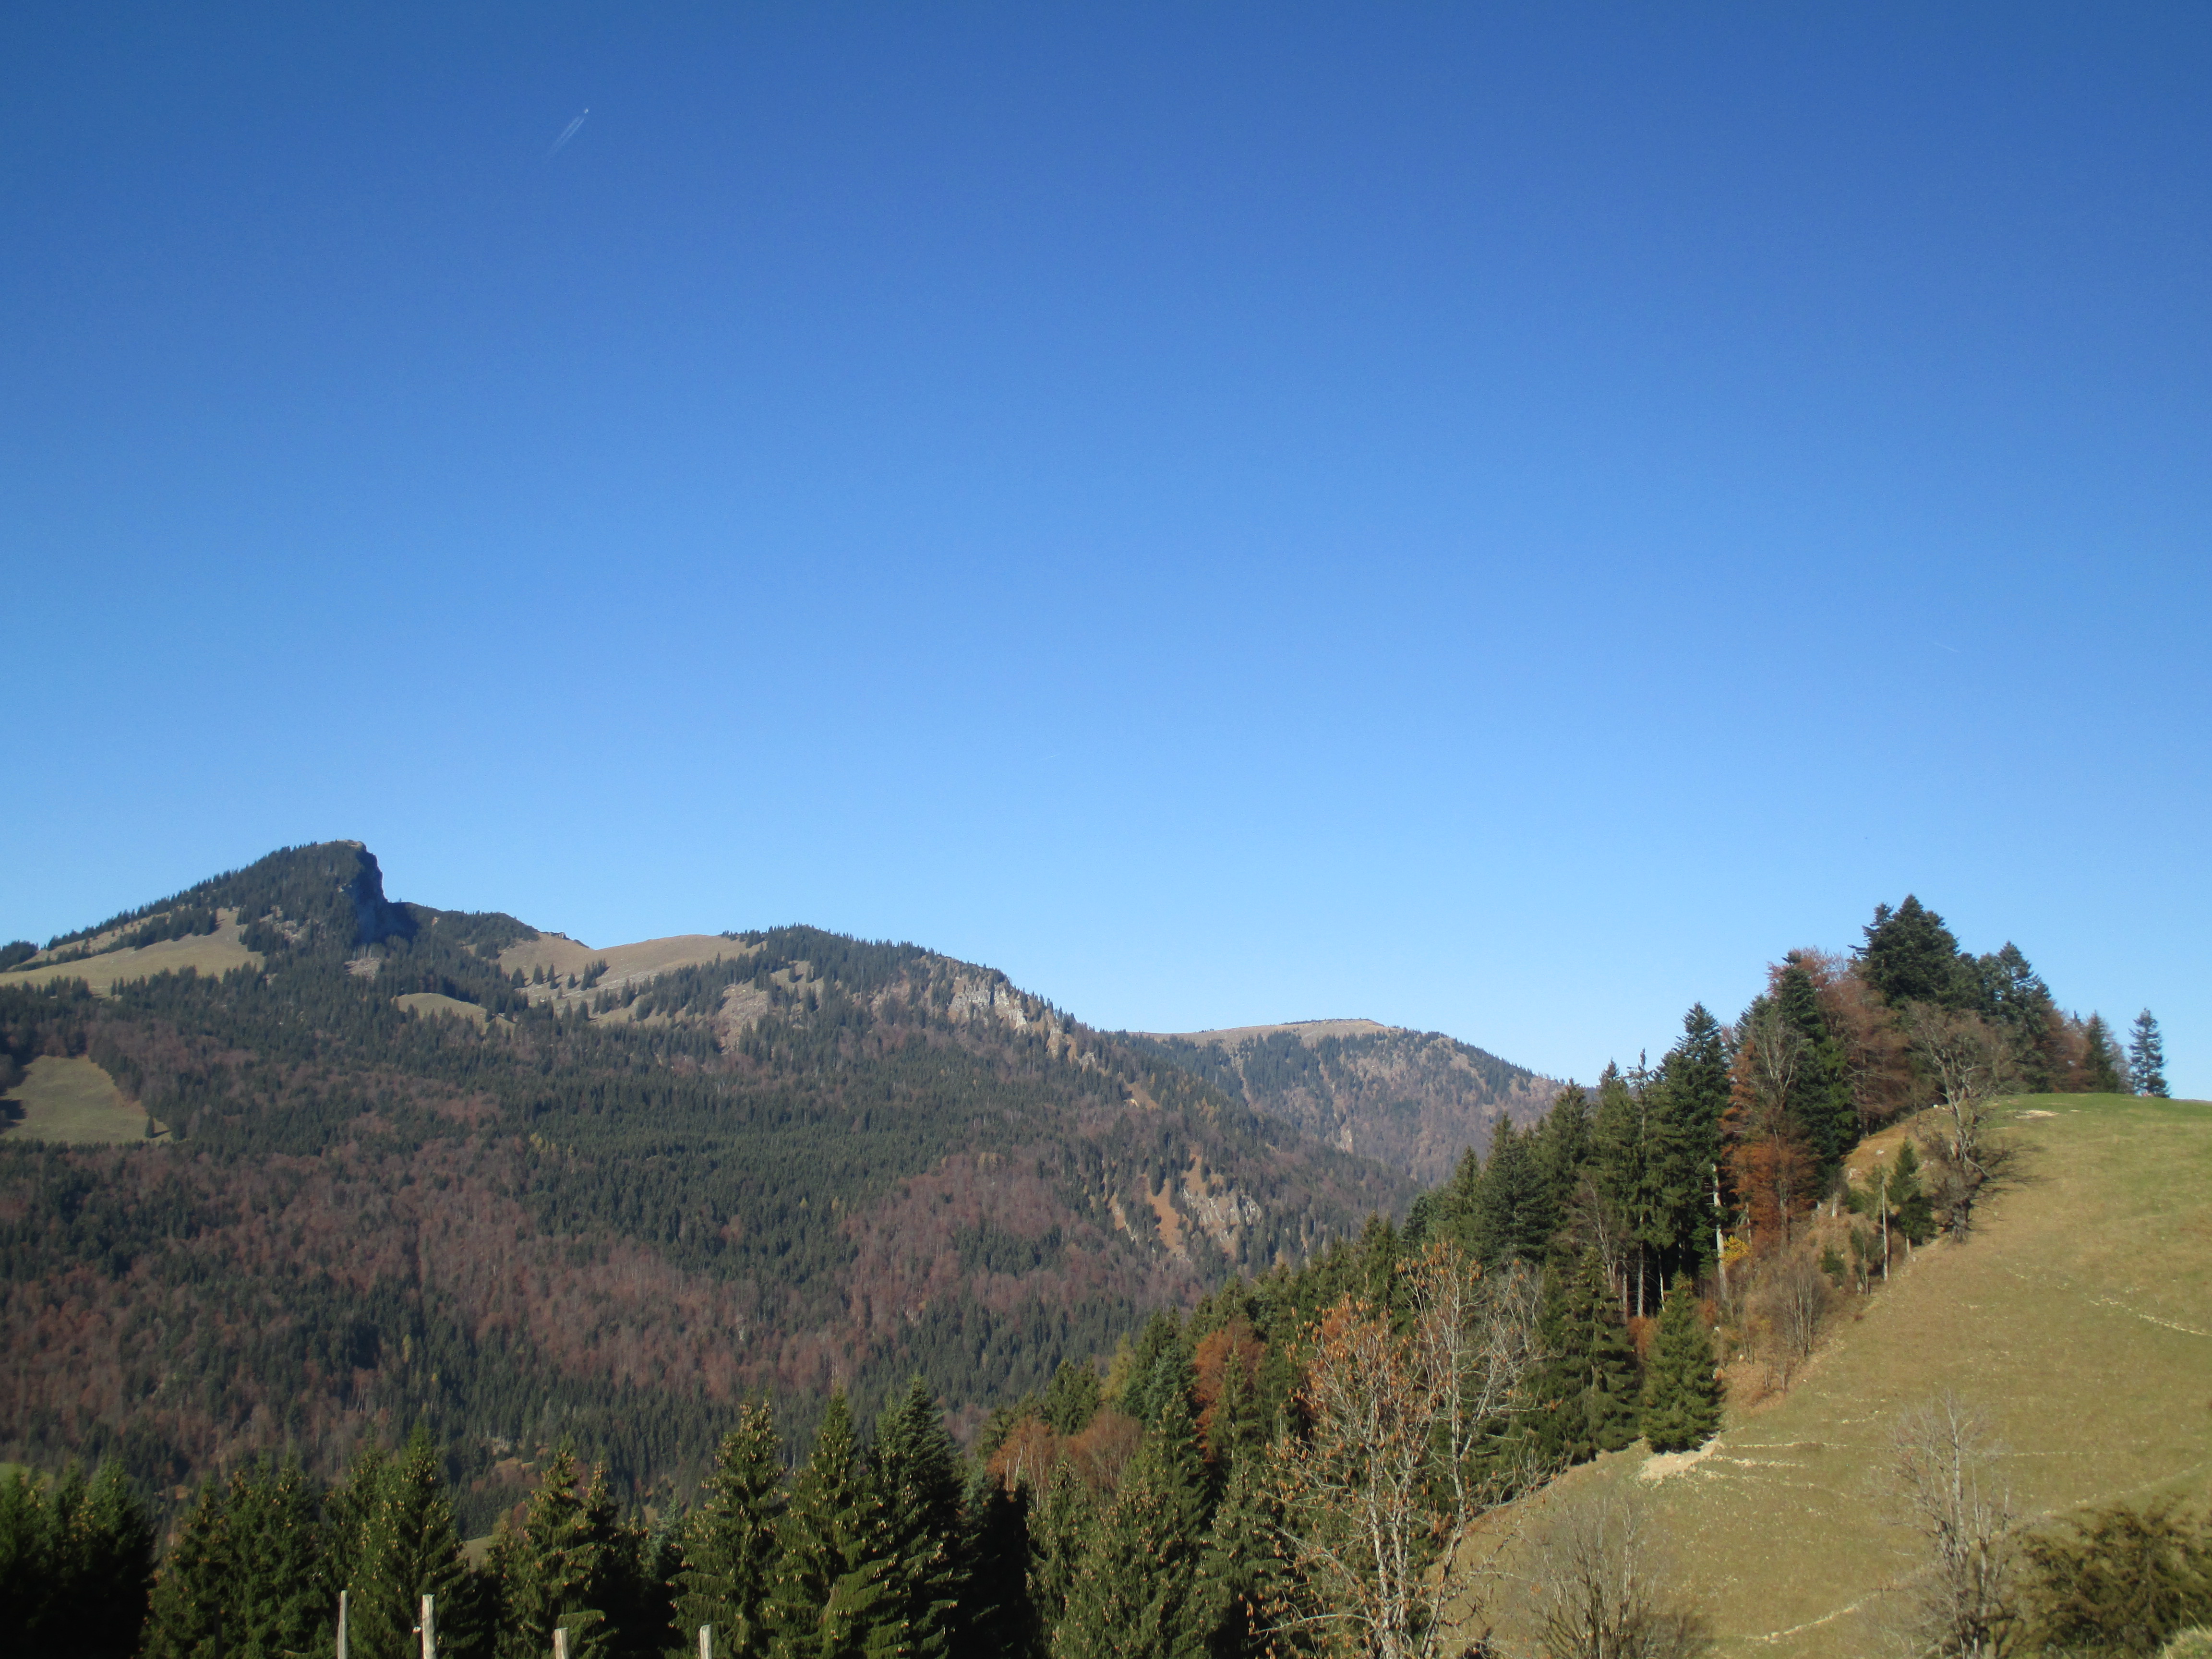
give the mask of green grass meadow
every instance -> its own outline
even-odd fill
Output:
[[[1599,1483],[1631,1483],[1650,1508],[1674,1583],[1711,1618],[1722,1659],[1757,1654],[1849,1659],[1883,1651],[1884,1589],[1911,1566],[1911,1534],[1886,1519],[1883,1486],[1891,1427],[1905,1409],[1947,1389],[1986,1410],[2003,1449],[2001,1472],[2023,1515],[2050,1518],[2081,1505],[2174,1492],[2198,1500],[2212,1491],[2212,1105],[2122,1097],[2051,1096],[2013,1102],[2006,1132],[2020,1149],[2015,1170],[1966,1243],[1928,1246],[1884,1291],[1845,1299],[1820,1352],[1789,1393],[1737,1414],[1703,1455],[1654,1461],[1640,1447],[1600,1459],[1559,1482],[1549,1501],[1566,1500]],[[1534,1651],[1509,1619],[1502,1629],[1515,1652]],[[1502,1610],[1516,1600],[1509,1582],[1495,1597]]]

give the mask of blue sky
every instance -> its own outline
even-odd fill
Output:
[[[395,897],[513,912],[594,942],[800,920],[988,961],[1096,1024],[1162,1029],[1350,1014],[1447,1030],[1558,1074],[1663,1048],[1693,998],[1733,1016],[1787,948],[1851,945],[1875,902],[1917,892],[1977,951],[2016,940],[2070,1008],[2160,1015],[2177,1091],[2212,1095],[2205,644],[2212,503],[2212,11],[2202,7],[531,7],[9,8],[0,20],[0,529],[13,739],[0,841],[0,936],[46,937],[295,841],[354,836],[380,854]]]

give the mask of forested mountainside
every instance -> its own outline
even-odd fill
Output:
[[[1328,1020],[1180,1035],[1120,1033],[1139,1049],[1187,1069],[1230,1096],[1344,1151],[1364,1155],[1430,1187],[1447,1177],[1469,1147],[1482,1150],[1501,1116],[1525,1127],[1546,1110],[1560,1085],[1480,1048],[1436,1032],[1419,1032],[1365,1020]]]
[[[375,859],[356,842],[297,848],[52,943],[0,978],[0,1089],[42,1057],[88,1056],[149,1115],[143,1145],[71,1147],[0,1135],[0,1320],[10,1362],[0,1376],[0,1456],[44,1463],[111,1455],[161,1488],[261,1449],[297,1448],[313,1468],[334,1469],[369,1422],[395,1432],[420,1418],[449,1449],[472,1524],[513,1501],[534,1451],[561,1438],[611,1465],[618,1487],[690,1480],[745,1397],[773,1394],[790,1435],[805,1434],[833,1382],[866,1411],[918,1374],[961,1421],[1040,1384],[1066,1358],[1104,1352],[1150,1308],[1188,1303],[1223,1277],[1295,1259],[1411,1196],[1401,1178],[1308,1139],[1151,1052],[1091,1030],[988,969],[799,927],[728,935],[707,959],[620,973],[516,919],[388,902]]]

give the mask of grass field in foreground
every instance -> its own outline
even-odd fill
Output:
[[[1572,1472],[1546,1500],[1565,1501],[1601,1485],[1629,1483],[1650,1505],[1676,1586],[1712,1620],[1720,1659],[1759,1654],[1847,1659],[1882,1651],[1881,1592],[1911,1565],[1910,1534],[1883,1519],[1881,1490],[1891,1427],[1902,1410],[1947,1389],[1986,1409],[2005,1451],[1999,1468],[2024,1515],[2046,1517],[2083,1504],[2174,1492],[2197,1499],[2212,1491],[2212,1105],[2118,1097],[2054,1096],[2014,1102],[2007,1132],[2021,1147],[2018,1171],[1965,1244],[1928,1247],[1885,1291],[1844,1301],[1823,1350],[1789,1394],[1735,1417],[1702,1455],[1652,1460],[1640,1445]],[[1534,1651],[1508,1616],[1501,1629],[1515,1654]],[[1510,1613],[1510,1580],[1496,1595],[1497,1613]]]
[[[124,1100],[109,1074],[89,1059],[42,1056],[31,1061],[24,1081],[5,1098],[23,1110],[22,1121],[5,1132],[9,1138],[83,1144],[134,1142],[143,1139],[147,1119],[144,1111]]]

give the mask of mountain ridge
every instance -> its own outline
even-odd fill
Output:
[[[1231,1272],[1264,1273],[1411,1200],[1404,1177],[1316,1142],[1183,1069],[1085,1024],[988,966],[796,927],[594,949],[507,916],[389,901],[374,854],[356,842],[283,850],[62,940],[0,980],[0,1039],[10,1083],[40,1054],[89,1058],[173,1134],[163,1145],[66,1147],[0,1134],[0,1325],[18,1362],[0,1382],[0,1455],[40,1462],[115,1453],[152,1486],[285,1444],[331,1468],[364,1430],[426,1418],[457,1448],[465,1508],[480,1520],[509,1500],[514,1449],[568,1437],[626,1480],[693,1477],[737,1402],[763,1390],[785,1400],[794,1438],[836,1382],[863,1407],[920,1373],[963,1421],[1043,1382],[1063,1358],[1098,1356],[1155,1306],[1188,1302]]]

